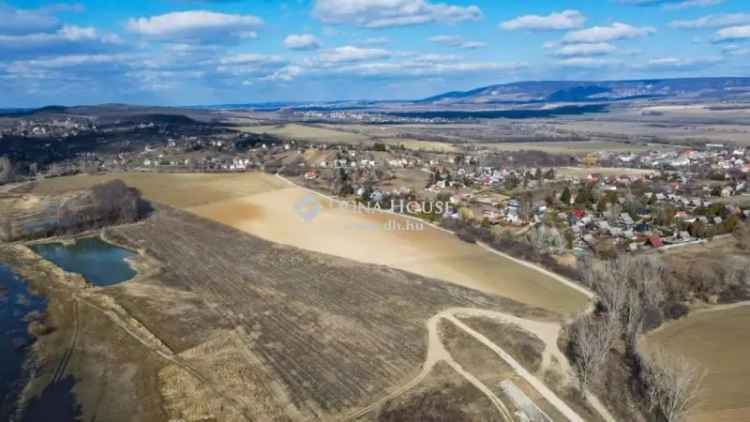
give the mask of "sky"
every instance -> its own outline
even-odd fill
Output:
[[[88,0],[72,3],[26,0],[0,1],[0,107],[118,103],[166,105],[210,105],[282,101],[381,100],[416,99],[450,91],[525,80],[598,80],[714,76],[748,76],[750,68],[750,1],[741,0],[337,0]]]

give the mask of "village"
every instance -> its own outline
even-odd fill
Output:
[[[448,205],[439,216],[431,210],[422,210],[419,216],[435,223],[451,220],[482,227],[498,235],[524,233],[531,227],[545,226],[544,239],[533,243],[544,252],[585,254],[591,252],[604,256],[698,243],[715,236],[732,232],[738,223],[750,217],[750,151],[728,145],[709,144],[702,148],[675,148],[664,150],[613,153],[604,151],[582,155],[562,156],[535,151],[489,152],[467,148],[453,152],[424,151],[374,142],[355,144],[319,143],[260,134],[231,132],[206,135],[172,133],[161,142],[149,142],[143,148],[127,151],[82,153],[73,159],[58,162],[38,173],[37,177],[104,172],[235,172],[262,171],[284,175],[312,189],[365,203],[382,205],[404,198],[426,201],[444,200]]]

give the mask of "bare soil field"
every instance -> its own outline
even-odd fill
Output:
[[[54,194],[87,188],[101,182],[117,179],[123,180],[127,185],[138,189],[150,200],[170,205],[178,208],[193,207],[247,195],[265,192],[287,186],[277,178],[258,173],[251,177],[243,173],[230,174],[184,173],[116,173],[103,175],[79,175],[45,179],[33,187],[32,192],[40,194]]]
[[[271,243],[222,225],[172,209],[162,209],[145,223],[112,229],[109,236],[119,242],[140,248],[164,264],[162,273],[150,279],[124,284],[105,292],[175,354],[174,361],[159,371],[159,383],[165,409],[171,418],[197,420],[213,415],[221,420],[294,420],[329,419],[349,413],[386,394],[393,387],[414,376],[426,353],[425,321],[440,310],[456,305],[502,310],[510,313],[550,319],[552,314],[491,295],[381,266],[367,265]]]
[[[584,295],[538,272],[464,242],[449,234],[426,225],[416,228],[417,222],[393,215],[380,213],[360,213],[335,205],[300,188],[293,187],[274,177],[258,173],[226,175],[228,183],[223,183],[220,175],[131,174],[111,176],[123,179],[128,184],[142,189],[146,198],[190,211],[195,214],[230,226],[271,241],[368,263],[384,265],[510,298],[562,314],[574,314],[585,308],[587,300]],[[48,191],[82,185],[87,176],[75,177],[71,183],[66,183],[65,178],[45,180],[36,187],[35,191]],[[320,212],[309,222],[301,217],[295,206],[308,197],[320,202]]]
[[[672,353],[684,355],[708,371],[697,409],[689,418],[689,422],[742,421],[750,421],[750,393],[747,388],[750,383],[750,361],[747,357],[747,351],[750,346],[746,330],[750,325],[750,305],[740,306],[729,305],[692,313],[685,318],[671,323],[648,335],[646,343],[650,346],[659,346]]]

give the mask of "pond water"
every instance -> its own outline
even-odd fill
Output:
[[[25,282],[7,268],[0,264],[0,421],[13,420],[16,416],[16,403],[26,377],[24,366],[32,339],[28,332],[29,320],[35,315],[41,315],[46,311],[47,301],[43,298],[30,293]],[[49,386],[28,408],[20,420],[32,422],[45,420],[74,421],[79,415],[79,410],[73,397],[71,388],[75,384],[71,377]]]
[[[27,349],[31,342],[31,338],[27,332],[28,324],[24,317],[33,311],[42,312],[46,309],[46,302],[43,298],[30,294],[25,283],[4,266],[0,265],[0,397],[2,401],[0,407],[0,420],[7,420],[14,407],[14,403],[23,377],[23,365]]]
[[[77,240],[74,244],[55,243],[39,244],[30,246],[36,253],[68,272],[81,274],[87,281],[97,286],[109,286],[126,281],[134,277],[136,273],[127,262],[125,258],[134,257],[135,253],[108,243],[98,238],[91,237]]]

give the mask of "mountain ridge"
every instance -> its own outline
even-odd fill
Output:
[[[451,91],[416,101],[420,103],[444,104],[465,103],[479,104],[506,103],[562,102],[601,101],[615,101],[642,98],[668,98],[713,97],[717,98],[738,97],[750,98],[750,77],[707,77],[703,78],[677,78],[589,81],[524,81],[490,85],[465,91]]]

